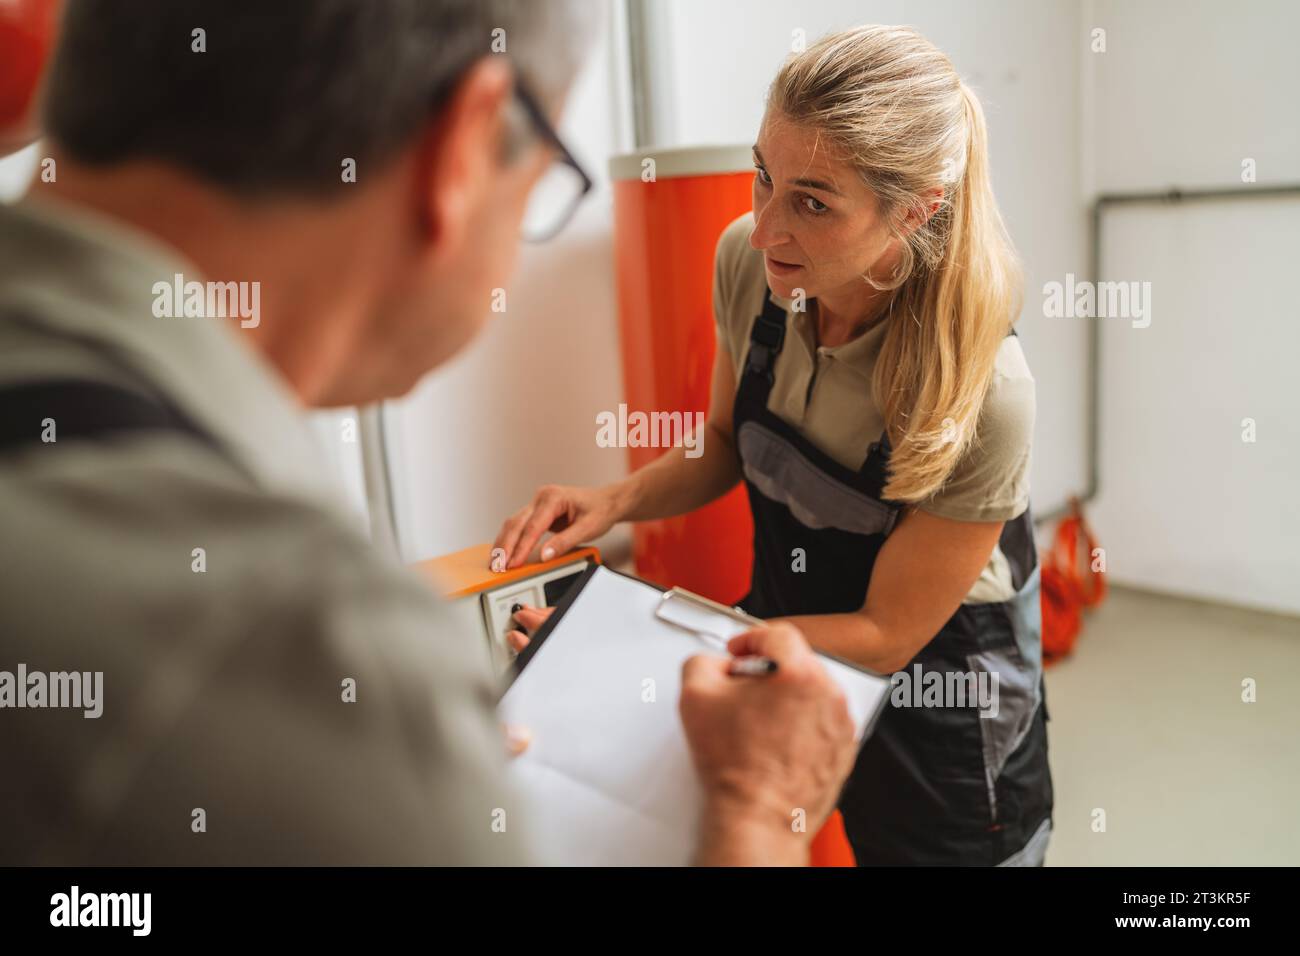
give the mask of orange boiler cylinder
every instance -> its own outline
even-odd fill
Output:
[[[707,413],[715,343],[712,303],[712,265],[716,241],[728,223],[751,208],[752,161],[748,147],[728,146],[654,150],[614,157],[609,164],[613,188],[617,289],[627,414],[681,413],[684,423],[697,421],[695,413]],[[735,602],[747,592],[752,558],[752,526],[743,485],[711,504],[686,515],[636,524],[633,533],[635,565],[639,576],[664,586],[678,585],[724,603]],[[645,446],[628,448],[631,470],[645,465],[669,449]]]

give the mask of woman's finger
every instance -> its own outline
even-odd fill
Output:
[[[523,605],[520,610],[514,613],[513,617],[516,622],[521,625],[523,630],[530,635],[535,633],[538,628],[550,617],[554,610],[553,608],[537,608],[530,605]]]
[[[526,521],[510,554],[506,568],[513,568],[523,563],[531,553],[541,536],[548,530],[558,517],[566,512],[566,507],[563,501],[557,497],[549,495],[541,495],[535,503],[531,514]]]
[[[516,724],[504,723],[502,727],[508,757],[516,757],[525,751],[531,743],[532,737],[531,731],[526,727]]]
[[[546,542],[540,556],[543,561],[568,553],[588,538],[595,521],[587,516],[582,516],[569,527],[551,536]]]
[[[531,513],[532,507],[531,503],[507,519],[493,544],[491,553],[495,558],[499,558],[499,567],[494,563],[490,563],[491,570],[498,572],[503,572],[517,542],[527,517]]]
[[[508,644],[517,653],[521,652],[530,644],[530,639],[524,632],[517,630],[511,630],[506,635]]]

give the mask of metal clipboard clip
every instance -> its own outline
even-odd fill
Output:
[[[663,593],[655,613],[657,618],[711,640],[724,648],[731,637],[751,628],[764,626],[766,622],[734,607],[729,607],[679,587],[674,587]]]

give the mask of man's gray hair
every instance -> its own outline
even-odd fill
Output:
[[[467,69],[481,58],[500,54],[509,58],[520,78],[547,107],[558,105],[577,71],[596,10],[583,0],[69,0],[44,104],[46,130],[76,161],[103,166],[134,159],[153,159],[179,166],[220,187],[236,193],[319,193],[339,184],[342,161],[355,159],[360,176],[394,158],[443,104]]]

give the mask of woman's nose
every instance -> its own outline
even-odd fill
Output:
[[[752,248],[760,251],[778,246],[787,241],[789,237],[787,232],[775,213],[774,204],[769,201],[760,209],[755,209],[755,227],[749,239]]]

